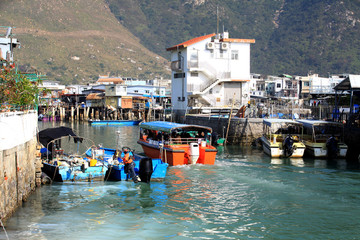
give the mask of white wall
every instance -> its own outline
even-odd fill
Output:
[[[214,49],[207,49],[207,43],[211,42],[211,37],[202,41],[195,43],[184,49],[179,50],[182,56],[185,75],[184,83],[182,78],[174,78],[174,72],[172,72],[172,101],[174,109],[181,109],[185,110],[188,104],[186,91],[190,93],[188,94],[203,92],[204,88],[212,84],[217,78],[224,81],[239,80],[250,81],[250,43],[228,42],[224,42],[229,46],[227,50],[221,51],[221,42],[215,38],[214,45]],[[219,90],[216,86],[211,93],[207,92],[204,96],[211,101],[211,105],[216,106],[221,106],[225,104],[223,100],[225,92],[222,86]],[[247,102],[250,96],[250,86],[248,82],[242,82],[241,95],[238,100],[243,104]],[[171,57],[171,61],[178,61],[178,51],[172,51]],[[183,84],[185,87],[185,101],[179,101],[182,97]],[[232,59],[232,51],[237,51],[237,59]],[[196,71],[198,72],[198,76],[191,76],[191,73]],[[220,102],[216,102],[217,98],[221,98]]]
[[[6,150],[25,143],[31,140],[36,136],[38,124],[38,115],[36,111],[31,111],[27,113],[21,112],[12,112],[0,113],[0,150]]]

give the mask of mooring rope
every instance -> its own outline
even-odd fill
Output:
[[[9,238],[3,223],[0,217],[0,223],[5,233],[7,240],[9,240]]]

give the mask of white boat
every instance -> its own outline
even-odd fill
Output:
[[[261,138],[261,140],[264,152],[272,157],[277,158],[281,157],[300,158],[304,156],[305,146],[302,141],[302,124],[292,120],[288,119],[263,119],[263,135]]]
[[[304,133],[303,140],[306,147],[306,154],[316,157],[341,158],[345,158],[347,151],[347,146],[344,142],[344,125],[341,123],[328,121],[318,120],[297,120],[297,122],[302,123],[304,128]]]

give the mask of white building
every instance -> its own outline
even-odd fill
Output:
[[[283,74],[282,74],[278,76],[269,76],[266,80],[266,90],[267,96],[280,98],[285,99],[298,99],[299,97],[299,80],[289,75]]]
[[[262,98],[266,97],[265,86],[266,86],[265,81],[265,79],[259,74],[251,74],[250,85],[250,96],[253,98]]]
[[[221,34],[211,34],[195,38],[168,48],[167,51],[171,51],[172,87],[172,98],[173,110],[177,116],[184,116],[188,107],[194,108],[207,107],[229,107],[234,101],[235,107],[239,107],[247,103],[250,98],[250,44],[255,43],[255,39],[235,39],[229,38],[229,33],[225,32]]]
[[[12,33],[12,29],[11,27],[7,27],[7,29],[6,34],[0,35],[0,59],[3,59],[8,61],[11,62],[13,61],[13,49],[19,46],[20,46],[20,42],[15,38],[13,38]]]
[[[322,77],[319,77],[318,74],[314,74],[309,76],[310,86],[309,90],[310,94],[314,95],[317,94],[335,94],[335,90],[333,88],[343,80],[347,77],[346,76],[338,75],[333,75],[326,78]]]
[[[128,95],[137,96],[151,97],[152,96],[161,97],[165,97],[165,87],[156,86],[148,85],[139,85],[135,86],[127,86],[127,93]]]

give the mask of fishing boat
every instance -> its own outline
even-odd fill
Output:
[[[264,152],[272,157],[277,158],[281,157],[300,158],[304,156],[305,146],[302,141],[302,124],[298,122],[288,119],[263,119],[263,136],[259,139],[261,140]]]
[[[163,162],[161,159],[153,159],[134,153],[136,152],[128,147],[123,147],[122,150],[123,152],[126,148],[134,157],[135,169],[135,173],[140,176],[141,182],[160,181],[164,180],[165,176],[166,176],[168,164]],[[115,155],[116,149],[106,148],[101,147],[96,149],[88,149],[86,155],[93,158],[99,158],[104,160],[108,165],[108,171],[106,172],[105,179],[107,181],[117,181],[128,180],[128,176],[125,172],[124,166],[120,159],[114,159],[113,156]]]
[[[298,122],[303,124],[304,130],[304,135],[303,139],[306,146],[306,154],[317,158],[320,157],[335,158],[339,157],[342,158],[346,157],[347,150],[347,146],[344,142],[344,125],[341,123],[328,121],[318,120],[305,120],[299,119]]]
[[[72,181],[70,182],[85,181],[100,181],[104,180],[105,174],[108,168],[106,163],[104,161],[100,161],[91,158],[85,155],[85,152],[81,154],[80,152],[80,148],[84,149],[88,149],[89,146],[94,146],[94,142],[92,140],[77,136],[71,128],[63,127],[56,128],[50,128],[43,130],[38,133],[39,142],[45,147],[41,149],[43,162],[42,172],[46,174],[52,181],[61,182]],[[67,152],[62,147],[62,145],[67,145]],[[75,147],[70,147],[71,145],[75,145]],[[79,146],[83,144],[87,146]]]
[[[143,120],[89,120],[89,122],[91,125],[92,126],[128,126],[139,125],[139,123]]]
[[[141,145],[145,155],[151,158],[160,158],[171,166],[190,164],[207,164],[214,165],[217,151],[215,147],[211,146],[211,136],[212,130],[211,128],[197,125],[191,125],[160,121],[154,121],[152,122],[145,122],[140,124],[140,137],[137,143]]]

